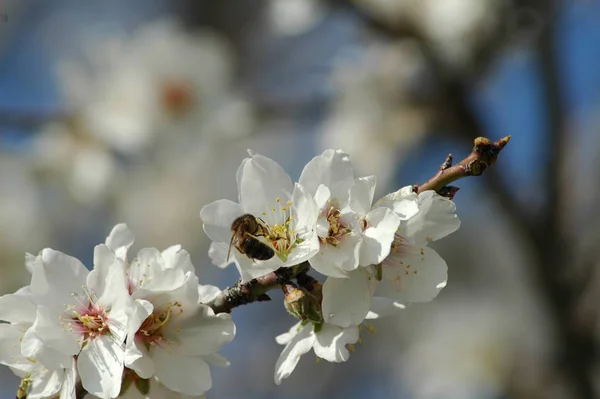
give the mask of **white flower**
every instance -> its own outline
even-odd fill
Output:
[[[68,101],[73,107],[81,112],[81,119],[87,131],[102,142],[122,153],[133,154],[148,147],[160,134],[169,133],[169,140],[174,140],[173,131],[185,134],[189,129],[202,136],[238,135],[238,126],[232,123],[232,115],[248,120],[247,104],[232,93],[230,86],[232,70],[232,59],[226,42],[212,33],[191,34],[187,32],[173,20],[160,20],[144,25],[129,36],[117,36],[103,42],[88,44],[94,49],[87,59],[88,69],[84,68],[85,62],[62,63],[60,70]]]
[[[427,243],[442,238],[456,230],[460,225],[460,221],[454,212],[456,208],[453,202],[429,190],[417,195],[410,185],[382,198],[373,207],[388,208],[399,216],[400,224],[390,245],[391,251],[387,257],[374,265],[347,273],[347,279],[329,277],[323,286],[323,316],[325,321],[343,327],[360,324],[372,306],[373,295],[378,295],[380,303],[387,301],[392,308],[398,303],[430,301],[447,283],[447,264],[433,249],[426,247]]]
[[[225,199],[216,201],[203,207],[200,212],[204,230],[213,241],[210,253],[214,263],[222,267],[234,260],[244,282],[271,272],[281,267],[294,266],[313,257],[319,251],[319,241],[315,228],[318,213],[313,199],[300,184],[293,184],[289,176],[278,163],[262,155],[250,153],[251,157],[243,160],[237,173],[239,204]],[[275,251],[275,256],[265,261],[256,261],[232,247],[229,262],[227,258],[228,250],[232,237],[231,225],[234,220],[244,214],[250,214],[261,219],[265,230],[265,236],[258,237]]]
[[[276,337],[277,343],[285,346],[276,363],[274,379],[277,385],[281,384],[282,379],[286,378],[293,372],[301,357],[312,349],[318,357],[326,360],[330,362],[343,362],[349,359],[350,353],[346,346],[354,344],[359,340],[359,328],[355,325],[345,328],[340,327],[326,323],[323,323],[317,326],[310,323],[304,325],[300,322],[295,325],[287,332]]]
[[[359,265],[364,266],[380,262],[389,254],[389,246],[392,242],[394,233],[399,223],[399,217],[389,209],[371,209],[376,180],[374,176],[355,178],[353,168],[348,155],[339,150],[326,150],[323,154],[312,159],[305,167],[298,182],[303,186],[309,194],[313,195],[320,213],[317,222],[317,232],[320,243],[320,252],[310,260],[311,266],[324,275],[338,277],[346,277],[346,272],[356,269]]]
[[[435,250],[427,247],[428,243],[440,239],[457,230],[460,226],[460,220],[455,213],[456,207],[452,201],[439,195],[431,190],[418,194],[411,192],[410,187],[406,187],[383,198],[376,204],[392,208],[399,198],[410,203],[417,200],[418,212],[406,219],[402,220],[395,237],[390,255],[381,264],[381,282],[377,288],[377,295],[404,302],[426,302],[434,299],[447,282],[447,264],[438,254]]]
[[[169,389],[188,395],[200,395],[210,389],[212,382],[207,362],[219,365],[228,365],[228,361],[216,352],[235,337],[235,327],[229,314],[215,314],[210,307],[199,303],[207,301],[219,290],[215,287],[199,285],[188,253],[177,245],[160,252],[154,248],[141,249],[136,258],[126,266],[129,290],[136,307],[128,328],[125,364],[144,379],[155,377]],[[134,241],[134,236],[124,223],[115,226],[105,242],[123,261],[127,262],[127,251]]]
[[[104,245],[100,245],[95,248],[94,257],[94,270],[90,272],[77,259],[51,249],[44,249],[33,261],[33,273],[30,287],[34,300],[37,304],[35,321],[25,334],[22,343],[22,354],[31,359],[38,360],[48,368],[57,369],[71,367],[73,356],[77,355],[77,370],[84,388],[90,393],[106,398],[114,398],[119,394],[124,363],[124,342],[132,304],[127,291],[123,261],[119,259]]]
[[[5,324],[0,323],[0,363],[8,366],[18,376],[22,378],[21,388],[28,398],[32,399],[45,398],[58,394],[64,399],[71,398],[75,399],[75,384],[77,375],[75,369],[75,358],[71,356],[71,363],[65,368],[48,369],[42,364],[24,356],[21,352],[21,342],[26,332],[34,323],[36,315],[36,305],[33,300],[29,285],[12,294],[8,294],[0,297],[0,320],[5,321]]]

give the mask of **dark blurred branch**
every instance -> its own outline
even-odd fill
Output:
[[[539,58],[543,92],[541,96],[546,102],[546,114],[548,118],[548,140],[542,143],[548,146],[549,162],[545,169],[544,185],[546,204],[541,214],[535,215],[525,211],[512,190],[493,168],[483,180],[488,192],[496,198],[514,226],[522,230],[531,242],[539,257],[536,268],[541,287],[541,292],[553,315],[559,341],[559,355],[556,366],[567,378],[572,392],[577,398],[595,398],[591,378],[591,373],[595,354],[594,341],[589,330],[578,329],[574,319],[582,287],[567,276],[568,261],[573,251],[561,226],[564,180],[566,169],[564,152],[566,145],[564,114],[556,49],[554,37],[558,3],[550,0],[522,0],[503,15],[512,18],[525,9],[540,16],[544,22],[536,43],[532,43]],[[390,25],[377,20],[355,6],[356,11],[370,28],[381,35],[394,39],[407,37],[418,42],[433,73],[433,78],[438,86],[432,98],[426,99],[437,114],[436,127],[441,130],[450,130],[469,141],[486,133],[476,115],[470,103],[470,87],[493,63],[505,43],[509,43],[512,32],[499,30],[488,38],[475,49],[474,63],[468,73],[458,74],[449,71],[433,46],[416,27],[405,24]],[[506,26],[511,22],[501,19],[499,25]],[[440,178],[450,169],[441,168]],[[342,0],[331,0],[335,3],[347,3]]]

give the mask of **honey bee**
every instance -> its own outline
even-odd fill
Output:
[[[244,214],[234,220],[231,226],[233,234],[230,243],[227,260],[229,257],[232,245],[240,252],[245,255],[254,260],[267,260],[273,257],[275,254],[274,250],[266,244],[258,240],[256,237],[261,236],[265,236],[265,229],[263,221],[250,214]]]

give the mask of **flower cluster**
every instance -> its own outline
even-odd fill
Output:
[[[75,398],[78,384],[91,395],[102,398],[113,398],[138,391],[146,395],[150,391],[158,391],[176,394],[201,395],[212,387],[208,363],[225,366],[229,363],[217,353],[221,346],[231,341],[235,334],[235,327],[228,314],[216,314],[206,305],[219,291],[216,287],[200,285],[188,253],[177,244],[161,252],[154,248],[143,248],[132,261],[128,261],[127,253],[135,238],[124,223],[114,227],[104,243],[95,247],[91,272],[76,258],[48,248],[35,255],[26,255],[26,266],[32,272],[31,284],[14,293],[0,297],[0,329],[0,363],[8,366],[23,379],[16,397],[29,399],[55,397]]]
[[[286,345],[276,365],[275,378],[277,385],[293,371],[300,357],[312,348],[319,357],[332,362],[346,361],[350,355],[348,349],[359,340],[359,328],[366,320],[393,313],[412,302],[432,300],[447,283],[447,264],[428,244],[457,230],[460,224],[453,202],[431,191],[416,193],[412,186],[407,186],[373,203],[376,176],[356,177],[348,154],[338,150],[327,150],[306,165],[298,181],[294,183],[280,165],[267,157],[250,152],[250,157],[243,160],[237,174],[239,201],[219,200],[205,206],[200,213],[205,232],[213,241],[209,253],[214,263],[222,268],[234,262],[244,283],[282,268],[291,267],[305,262],[327,278],[323,285],[311,278],[307,284],[286,289],[286,309],[300,321],[287,332],[277,338],[277,342]],[[238,223],[247,218],[253,219],[254,223]]]

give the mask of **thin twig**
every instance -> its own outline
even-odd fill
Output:
[[[452,166],[452,158],[450,154],[436,174],[426,182],[418,187],[418,193],[428,190],[442,191],[442,195],[453,195],[457,191],[457,187],[447,187],[451,183],[466,176],[480,176],[487,168],[495,163],[500,152],[510,140],[511,136],[507,136],[493,143],[488,139],[484,137],[479,137],[474,140],[474,146],[472,152],[465,158],[458,163]]]

